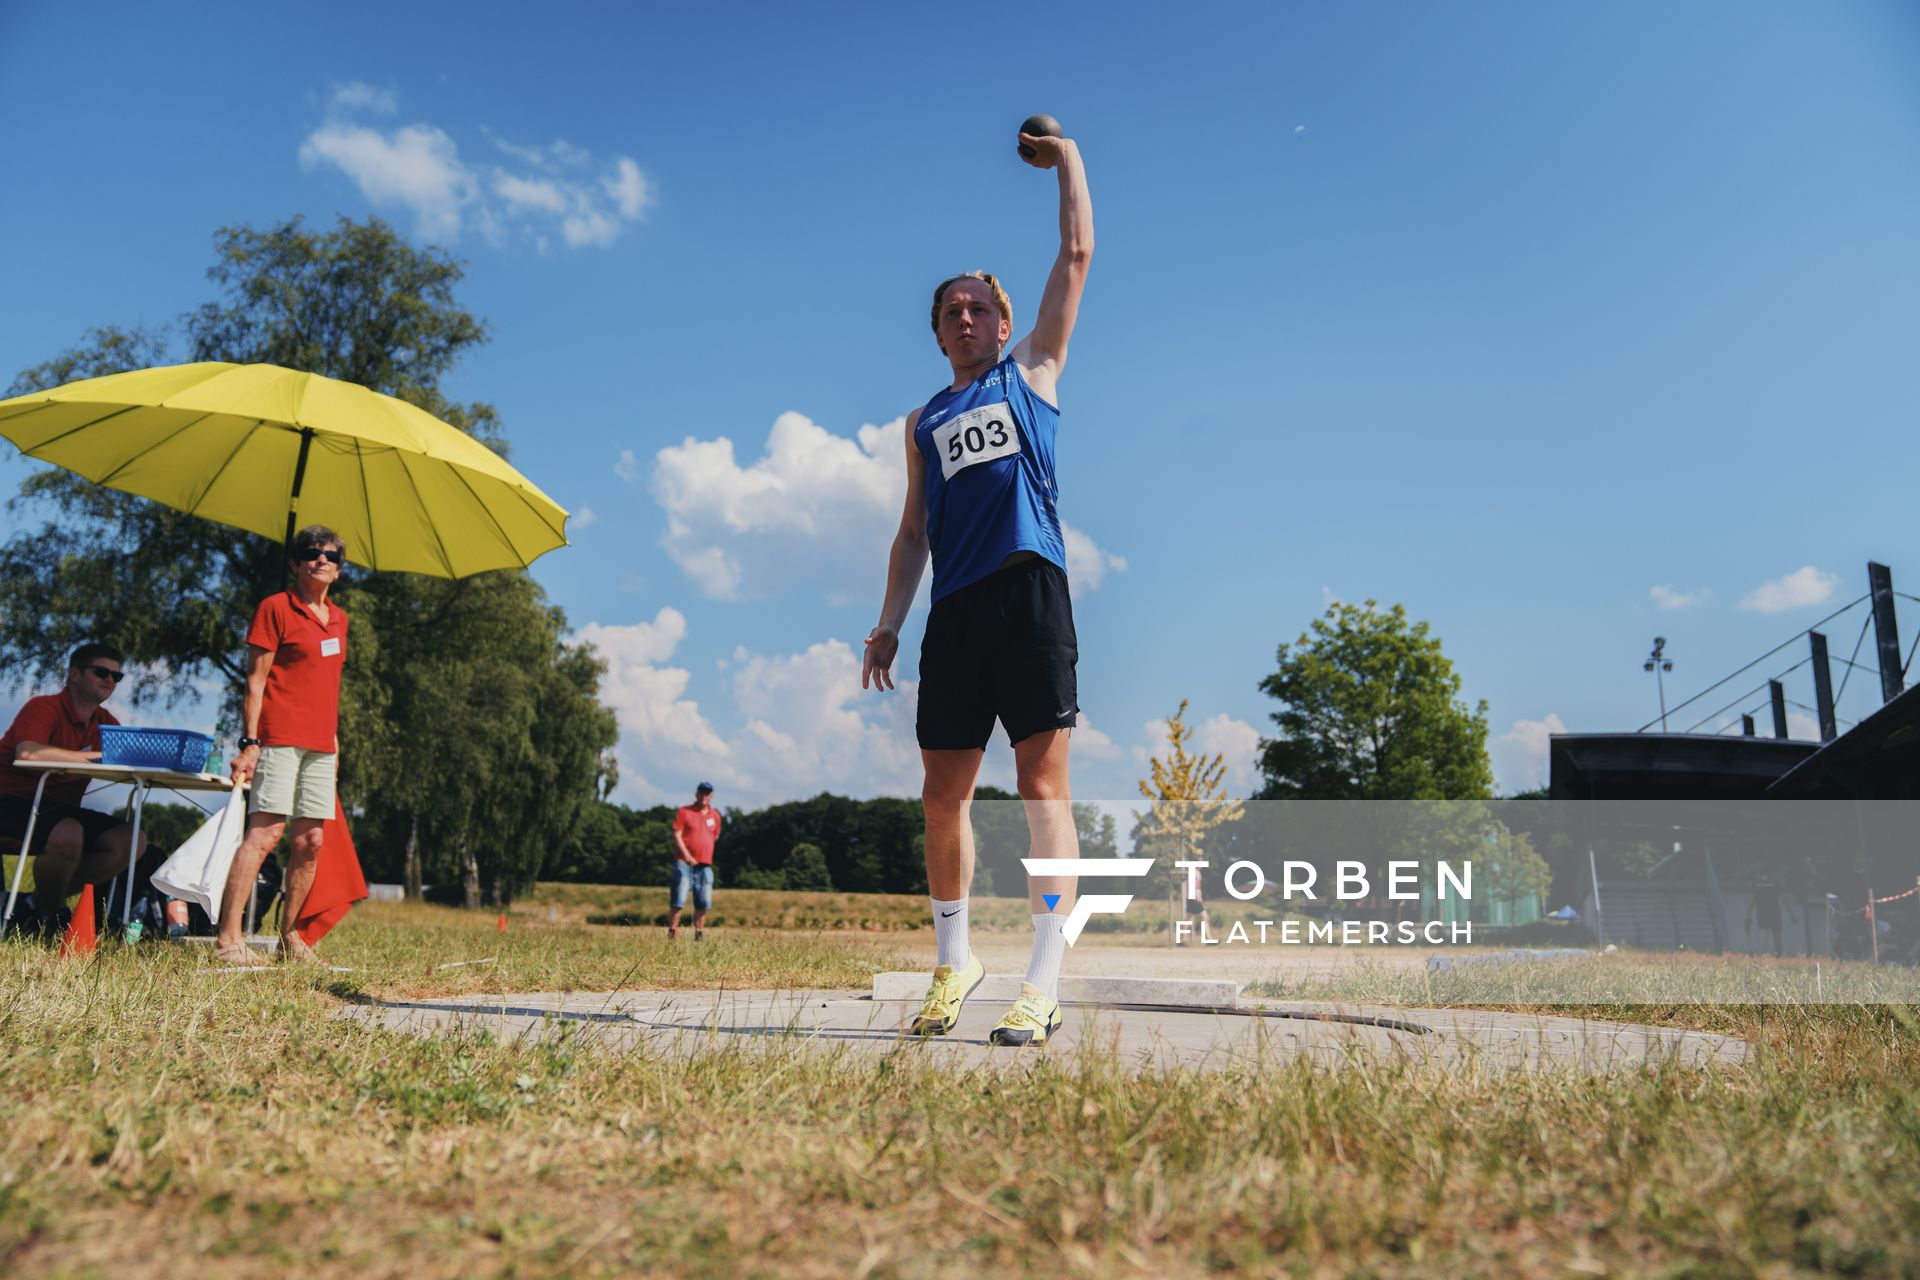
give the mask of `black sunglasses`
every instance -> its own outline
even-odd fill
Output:
[[[96,665],[85,668],[98,678],[109,680],[116,684],[125,678],[126,672],[122,670],[111,669]]]
[[[335,549],[306,548],[296,553],[295,559],[302,562],[310,562],[324,557],[337,566],[342,564],[344,560],[344,552]]]

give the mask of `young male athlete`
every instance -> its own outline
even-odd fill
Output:
[[[951,383],[906,420],[907,487],[904,513],[891,548],[882,618],[866,640],[862,686],[890,689],[900,633],[930,554],[933,566],[932,606],[921,651],[917,736],[923,757],[926,860],[937,951],[932,983],[914,1033],[946,1034],[985,972],[968,945],[968,895],[975,862],[968,814],[976,777],[997,718],[1014,746],[1018,792],[1025,804],[1033,857],[1078,857],[1068,778],[1069,731],[1077,722],[1077,643],[1068,591],[1055,471],[1058,389],[1094,245],[1090,199],[1080,155],[1072,139],[1018,135],[1026,163],[1058,173],[1060,246],[1031,331],[1005,356],[1012,325],[1011,302],[995,277],[980,271],[946,280],[934,292],[931,325],[951,368]],[[1061,1024],[1058,989],[1066,917],[1073,904],[1071,878],[1031,878],[1029,898],[1036,936],[1021,995],[989,1036],[995,1044],[1043,1044]]]

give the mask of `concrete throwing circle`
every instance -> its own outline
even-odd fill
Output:
[[[1334,1068],[1359,1060],[1403,1060],[1457,1068],[1614,1070],[1667,1061],[1690,1067],[1743,1064],[1751,1048],[1737,1037],[1579,1018],[1454,1009],[1405,1009],[1332,1003],[1237,999],[1231,1004],[1187,1005],[1149,999],[1064,1004],[1066,1022],[1044,1049],[992,1047],[986,1037],[1007,1003],[977,994],[969,1000],[952,1034],[922,1039],[905,1034],[919,1000],[886,998],[877,978],[875,994],[807,990],[556,993],[366,1001],[347,1006],[342,1015],[391,1029],[420,1033],[484,1031],[505,1042],[536,1042],[552,1035],[585,1035],[614,1048],[690,1054],[733,1047],[782,1052],[832,1052],[872,1057],[907,1051],[956,1068],[1017,1065],[1039,1055],[1097,1051],[1138,1069],[1220,1070],[1305,1057]]]

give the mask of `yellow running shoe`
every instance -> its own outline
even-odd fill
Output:
[[[911,1024],[910,1033],[917,1036],[944,1035],[956,1025],[964,1001],[985,978],[985,970],[978,957],[970,952],[967,962],[957,970],[951,965],[937,966],[933,972],[932,980],[922,1011]]]
[[[1058,1002],[1048,997],[1038,988],[1023,982],[1020,996],[1007,1013],[991,1031],[989,1039],[991,1044],[1018,1046],[1044,1044],[1053,1032],[1063,1024],[1063,1018]]]

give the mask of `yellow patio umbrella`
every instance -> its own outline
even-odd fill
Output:
[[[458,578],[489,570],[524,566],[548,550],[564,545],[567,513],[484,444],[411,404],[355,384],[266,364],[208,362],[147,369],[76,382],[0,402],[0,434],[27,454],[111,487],[214,522],[289,541],[297,526],[324,523],[347,540],[351,560],[370,568]]]

